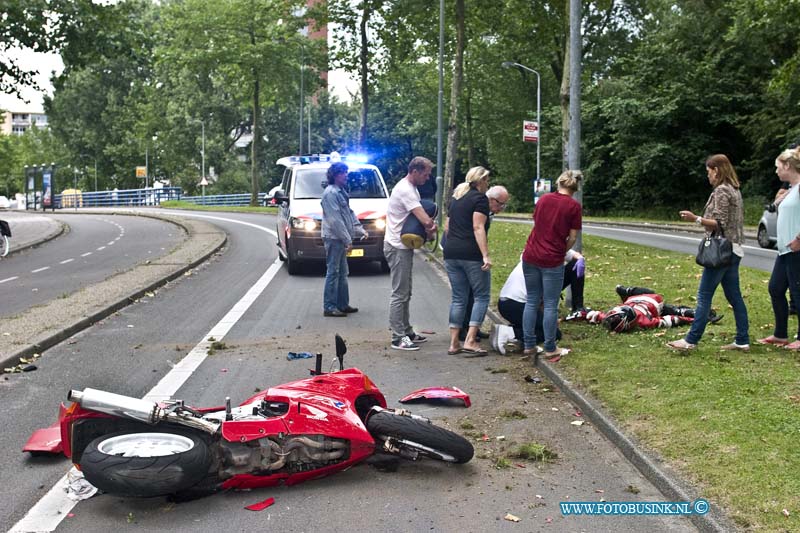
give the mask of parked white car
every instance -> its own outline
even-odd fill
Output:
[[[766,206],[758,225],[757,238],[758,244],[763,248],[775,248],[777,240],[777,210],[773,204]]]

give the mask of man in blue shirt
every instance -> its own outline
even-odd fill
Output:
[[[341,162],[335,162],[328,168],[327,175],[328,184],[321,198],[321,204],[323,212],[322,229],[322,236],[326,252],[326,277],[324,287],[323,305],[324,317],[345,317],[349,313],[356,313],[358,309],[349,305],[349,298],[347,253],[352,249],[353,238],[366,238],[367,234],[349,205],[349,197],[345,189],[348,177],[348,166]]]

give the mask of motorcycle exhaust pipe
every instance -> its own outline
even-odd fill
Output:
[[[148,424],[155,424],[163,418],[163,411],[155,402],[143,400],[94,389],[87,388],[82,391],[72,390],[67,395],[68,400],[78,403],[85,409],[123,418],[144,422]]]

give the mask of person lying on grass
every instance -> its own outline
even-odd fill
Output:
[[[692,323],[694,316],[694,309],[689,307],[668,304],[664,303],[663,296],[648,288],[617,285],[616,291],[622,300],[622,304],[614,307],[606,312],[596,311],[589,308],[584,308],[570,314],[566,317],[567,321],[585,320],[593,324],[602,323],[609,331],[620,333],[637,329],[667,328]],[[711,323],[717,323],[722,317],[712,310],[709,317]]]

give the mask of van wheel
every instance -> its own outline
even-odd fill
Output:
[[[769,238],[766,227],[763,225],[759,225],[757,235],[757,241],[760,247],[770,249],[768,248],[772,248],[772,244]]]

